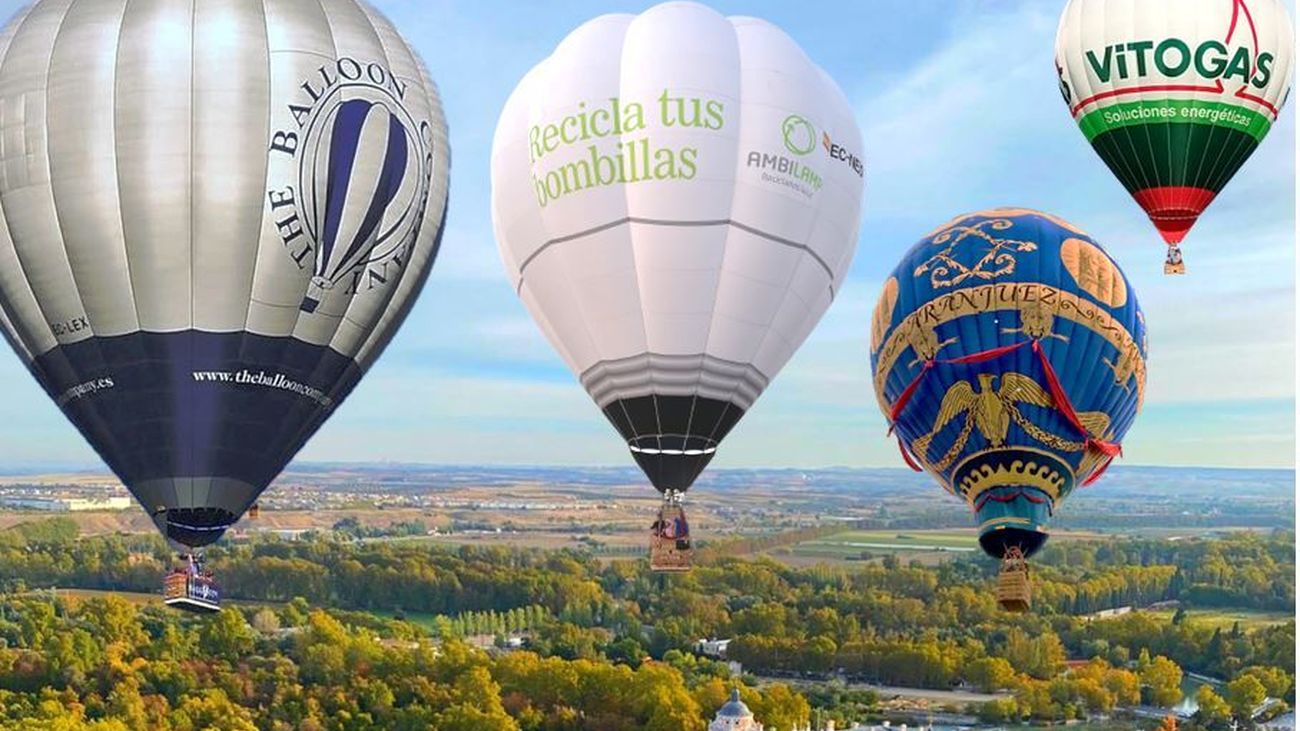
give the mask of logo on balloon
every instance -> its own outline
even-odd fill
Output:
[[[806,155],[815,149],[817,142],[816,132],[812,124],[802,117],[796,114],[792,114],[785,118],[782,124],[782,130],[785,146],[791,153],[801,156]]]
[[[311,275],[299,309],[313,313],[336,291],[348,297],[383,287],[398,278],[417,237],[427,204],[433,169],[432,127],[428,119],[414,117],[404,102],[409,82],[396,77],[385,66],[344,57],[318,68],[317,73],[298,87],[300,94],[285,106],[288,123],[273,133],[271,147],[271,179],[276,182],[267,194],[282,245],[298,267]]]

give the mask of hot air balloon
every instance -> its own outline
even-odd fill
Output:
[[[449,153],[439,96],[422,63],[385,18],[357,0],[203,2],[188,0],[40,0],[11,20],[0,36],[0,317],[5,335],[37,380],[145,509],[172,546],[189,561],[166,580],[167,603],[195,610],[215,610],[220,591],[201,565],[202,551],[233,524],[347,395],[389,342],[425,280],[437,251],[446,207]]]
[[[652,530],[652,565],[659,570],[689,567],[690,535],[680,500],[730,432],[813,328],[841,285],[855,248],[863,184],[860,132],[843,92],[783,31],[759,19],[723,16],[699,4],[677,2],[657,6],[640,15],[603,15],[577,28],[543,61],[526,74],[505,105],[496,130],[492,158],[492,208],[495,233],[508,276],[533,318],[622,438],[664,503]]]
[[[1059,24],[1055,54],[1062,95],[1088,141],[1148,215],[1167,244],[1166,274],[1184,273],[1180,243],[1208,205],[1248,159],[1276,121],[1288,95],[1293,74],[1293,27],[1281,0],[1069,0]]]
[[[1007,207],[959,216],[915,243],[885,283],[872,318],[871,351],[875,393],[908,464],[931,475],[947,491],[967,502],[973,510],[983,551],[1004,562],[997,598],[1007,609],[1022,610],[1029,606],[1029,583],[1024,561],[1046,542],[1048,520],[1078,484],[1094,482],[1120,452],[1120,443],[1141,407],[1146,379],[1146,327],[1134,290],[1110,255],[1083,231],[1052,215]]]

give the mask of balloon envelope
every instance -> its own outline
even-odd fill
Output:
[[[445,124],[435,86],[413,52],[384,18],[356,0],[203,2],[190,0],[42,0],[13,18],[0,36],[0,124],[4,137],[0,181],[0,313],[7,338],[47,392],[174,542],[191,548],[213,542],[244,511],[350,391],[392,337],[433,264],[445,212],[448,160]]]
[[[1146,327],[1135,293],[1115,261],[1083,231],[1053,216],[1024,209],[995,209],[961,216],[936,229],[911,248],[885,284],[873,314],[871,345],[874,385],[879,402],[908,455],[947,490],[968,502],[976,513],[983,549],[1000,559],[1011,545],[1031,555],[1045,541],[1047,519],[1078,483],[1099,474],[1133,422],[1143,400],[1146,372]]]
[[[697,3],[667,3],[639,15],[603,15],[578,28],[520,82],[501,113],[492,155],[493,220],[500,252],[513,285],[540,327],[623,438],[636,461],[659,490],[686,490],[709,462],[720,443],[811,331],[839,288],[855,249],[863,183],[860,131],[843,93],[782,30],[755,18],[726,18]]]
[[[1293,74],[1293,29],[1282,0],[1069,0],[1061,19],[1056,44],[1056,64],[1063,94],[1072,114],[1093,147],[1149,216],[1167,243],[1179,244],[1200,215],[1255,150],[1278,117],[1289,91]]]

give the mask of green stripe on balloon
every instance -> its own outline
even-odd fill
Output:
[[[1233,104],[1204,100],[1180,100],[1168,99],[1117,103],[1097,109],[1084,115],[1078,120],[1079,126],[1089,141],[1106,132],[1121,128],[1154,124],[1186,124],[1225,128],[1246,133],[1258,143],[1264,139],[1272,124],[1268,116]]]

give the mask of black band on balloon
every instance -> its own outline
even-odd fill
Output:
[[[167,537],[181,544],[194,548],[214,543],[239,517],[231,511],[213,508],[182,509],[169,509],[165,515],[163,528]]]
[[[717,446],[744,414],[744,409],[730,402],[698,396],[648,395],[616,400],[604,406],[603,412],[627,442],[634,459],[658,491],[687,490],[715,455]]]
[[[181,543],[216,540],[221,530],[208,530],[232,523],[278,473],[352,389],[362,373],[353,360],[330,349],[291,338],[274,338],[245,333],[210,333],[191,330],[173,333],[140,333],[111,337],[99,337],[59,346],[35,359],[33,373],[65,414],[152,515],[166,511],[169,534]]]

